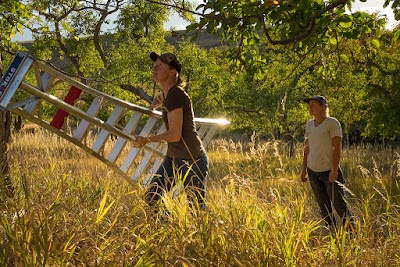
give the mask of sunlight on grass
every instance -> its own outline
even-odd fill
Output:
[[[184,190],[175,198],[172,193],[162,196],[164,204],[157,215],[148,208],[142,198],[144,192],[140,186],[132,186],[100,162],[76,147],[53,135],[39,133],[35,135],[25,134],[15,134],[10,149],[12,175],[17,194],[12,198],[2,197],[0,219],[0,266],[254,266],[400,266],[400,185],[400,151],[392,148],[368,146],[360,146],[344,149],[341,164],[347,179],[345,186],[350,206],[356,218],[355,230],[353,234],[339,227],[334,233],[325,228],[319,217],[317,206],[308,184],[304,184],[299,181],[302,148],[300,143],[295,147],[293,155],[289,158],[289,146],[279,141],[239,143],[227,140],[214,140],[209,147],[210,171],[207,187],[207,209],[202,210],[190,207]]]

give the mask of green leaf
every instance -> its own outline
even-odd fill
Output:
[[[348,62],[349,62],[349,60],[348,56],[344,54],[340,54],[340,57],[343,61]]]
[[[371,40],[372,47],[373,46],[375,46],[373,47],[377,49],[380,48],[380,44],[379,40],[375,39]]]
[[[352,21],[349,21],[345,22],[340,22],[339,24],[342,28],[346,29],[351,27],[353,23]]]
[[[400,35],[400,30],[396,30],[394,33],[393,40],[396,41],[397,41]]]
[[[332,45],[336,45],[337,43],[337,39],[335,37],[331,37],[329,40],[329,41]]]
[[[100,207],[98,209],[95,222],[96,224],[100,223],[103,218],[107,213],[108,211],[112,206],[115,202],[115,200],[113,200],[106,208],[106,204],[108,196],[107,189],[106,190],[100,203]]]

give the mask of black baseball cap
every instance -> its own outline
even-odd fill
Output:
[[[171,53],[165,53],[160,55],[154,52],[151,52],[150,55],[151,60],[155,62],[158,59],[177,70],[178,73],[180,73],[182,68],[182,66],[181,62],[177,59],[175,55]]]
[[[323,105],[328,106],[328,102],[326,98],[324,96],[318,95],[313,96],[308,98],[303,99],[303,102],[308,103],[312,100],[318,101],[321,105]]]

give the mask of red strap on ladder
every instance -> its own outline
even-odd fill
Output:
[[[68,112],[65,111],[61,109],[58,109],[58,110],[50,124],[51,125],[56,128],[60,129],[62,126],[64,122],[66,116],[68,116]],[[70,104],[70,105],[74,105],[75,100],[79,97],[82,92],[82,90],[73,86],[72,86],[69,91],[64,100],[64,102]]]

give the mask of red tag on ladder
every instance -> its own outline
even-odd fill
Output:
[[[62,126],[66,117],[68,116],[68,112],[65,111],[61,109],[58,109],[58,110],[50,124],[51,125],[56,128],[60,129]],[[75,100],[79,97],[82,92],[82,90],[73,86],[72,86],[69,91],[64,100],[64,102],[70,104],[70,105],[74,105]]]

